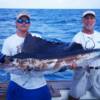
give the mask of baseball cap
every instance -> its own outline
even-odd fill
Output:
[[[95,17],[96,16],[95,12],[91,10],[88,10],[83,13],[82,17],[85,17],[87,15],[93,15]]]
[[[16,18],[17,19],[18,19],[23,16],[25,16],[29,18],[30,20],[30,18],[29,14],[25,12],[22,12],[18,14]]]

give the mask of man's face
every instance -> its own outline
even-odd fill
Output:
[[[27,16],[24,16],[20,17],[20,18],[16,20],[16,26],[18,30],[25,32],[29,29],[30,25],[30,20]]]
[[[96,21],[94,16],[90,14],[89,14],[84,17],[83,18],[83,27],[89,30],[93,30],[94,29],[95,21]]]

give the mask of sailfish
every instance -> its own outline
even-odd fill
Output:
[[[61,42],[62,43],[56,42],[51,42],[41,38],[33,36],[30,34],[28,34],[25,39],[22,48],[21,53],[19,53],[13,56],[7,57],[5,57],[5,61],[6,62],[2,65],[1,63],[1,66],[3,66],[5,65],[4,69],[11,71],[11,69],[12,69],[16,68],[17,70],[30,71],[34,70],[35,71],[43,71],[48,70],[54,68],[54,69],[59,68],[68,67],[72,61],[81,62],[81,64],[82,66],[84,62],[86,67],[87,61],[89,64],[89,61],[93,61],[94,59],[98,59],[100,56],[100,49],[90,49],[84,50],[80,44],[75,43],[71,43],[69,44]],[[10,63],[5,63],[8,62],[9,62],[9,59],[12,60]],[[7,66],[9,67],[6,67]]]

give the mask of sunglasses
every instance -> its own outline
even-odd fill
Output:
[[[30,19],[22,20],[24,19],[18,19],[17,22],[21,24],[23,23],[27,24],[30,24]]]

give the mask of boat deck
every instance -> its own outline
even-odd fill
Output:
[[[8,84],[6,83],[0,83],[0,100],[6,100],[6,93]]]
[[[49,80],[51,81],[47,81],[48,85],[49,88],[52,96],[52,100],[67,100],[68,94],[69,91],[72,83],[72,81],[67,81],[63,80],[59,81],[55,81],[51,80],[53,81]],[[8,83],[0,83],[0,100],[6,100],[6,94]],[[89,100],[98,100],[96,99],[88,92],[82,97],[80,98],[83,100],[84,98],[84,100],[88,99]]]

